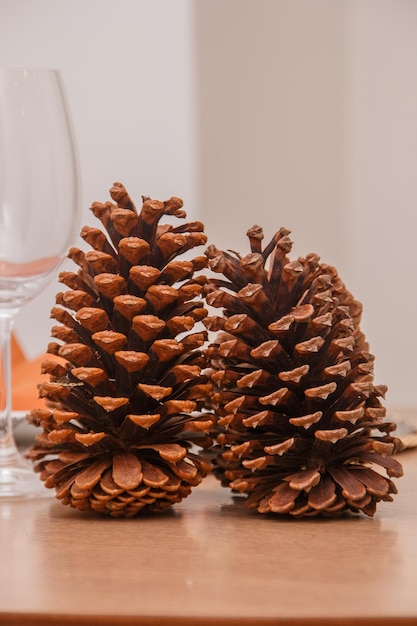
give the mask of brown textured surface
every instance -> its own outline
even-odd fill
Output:
[[[200,626],[276,624],[282,626],[372,626],[417,624],[417,596],[414,589],[417,576],[417,540],[416,536],[417,502],[417,451],[409,450],[399,455],[406,474],[398,480],[399,492],[393,503],[381,503],[374,518],[356,517],[324,520],[316,519],[288,520],[284,517],[260,516],[248,510],[210,476],[184,501],[160,516],[145,516],[131,520],[113,520],[72,510],[52,499],[1,504],[1,561],[8,566],[0,568],[0,624],[119,624],[171,626],[182,624]]]

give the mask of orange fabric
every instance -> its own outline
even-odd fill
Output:
[[[47,379],[47,376],[41,374],[41,363],[45,358],[45,354],[36,359],[31,361],[27,361],[15,337],[12,336],[11,352],[12,364],[12,409],[15,411],[26,411],[35,408],[45,406],[44,400],[38,399],[38,387],[39,383]]]

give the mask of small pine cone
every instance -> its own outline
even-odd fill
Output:
[[[200,350],[207,338],[207,330],[195,331],[207,313],[202,304],[201,293],[205,278],[193,275],[208,264],[204,254],[188,261],[180,258],[183,253],[206,242],[201,222],[183,223],[178,227],[158,223],[163,215],[185,218],[181,199],[172,198],[165,202],[143,198],[143,205],[139,213],[122,184],[116,182],[110,191],[113,202],[94,203],[91,208],[108,232],[85,226],[80,234],[92,250],[70,249],[69,256],[79,267],[78,273],[62,272],[59,279],[69,290],[58,294],[51,315],[59,324],[51,329],[54,340],[47,349],[55,358],[43,362],[43,373],[48,373],[50,381],[40,385],[40,396],[46,399],[47,409],[33,410],[28,420],[44,429],[28,454],[47,487],[55,488],[57,497],[64,503],[81,510],[92,510],[118,517],[132,517],[144,509],[156,512],[182,500],[212,467],[192,449],[192,443],[205,448],[212,443],[207,433],[212,425],[210,418],[200,410],[207,402],[212,386],[207,376],[200,374],[206,362]]]
[[[205,288],[207,304],[224,309],[222,316],[207,317],[204,321],[207,329],[218,334],[206,352],[211,362],[211,378],[215,387],[211,404],[219,417],[213,432],[218,444],[215,471],[222,484],[246,495],[246,505],[263,513],[290,514],[294,516],[339,515],[345,511],[360,512],[372,516],[379,500],[391,500],[396,488],[390,477],[402,476],[402,467],[392,454],[400,448],[400,441],[390,435],[396,424],[384,422],[385,410],[380,402],[387,388],[373,385],[373,356],[369,354],[366,340],[360,329],[361,306],[347,290],[333,267],[323,264],[315,253],[291,262],[287,255],[292,247],[288,231],[282,228],[262,251],[262,228],[255,226],[247,232],[252,252],[243,258],[237,253],[219,251],[212,245],[206,251],[211,269],[223,277],[209,279]],[[264,268],[269,257],[269,270]]]

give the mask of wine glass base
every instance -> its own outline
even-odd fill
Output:
[[[53,490],[47,489],[37,474],[35,474],[32,466],[19,456],[16,456],[12,463],[8,463],[7,466],[0,466],[0,502],[4,500],[31,499],[36,499],[53,496]]]

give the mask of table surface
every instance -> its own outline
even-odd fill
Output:
[[[81,513],[63,505],[53,497],[19,502],[0,502],[0,624],[53,625],[92,624],[221,626],[267,624],[288,625],[395,625],[417,624],[417,449],[409,449],[398,455],[405,469],[404,477],[396,480],[399,491],[392,503],[380,503],[374,518],[350,517],[339,519],[290,519],[260,515],[245,509],[241,497],[235,497],[210,476],[187,498],[167,513],[121,520]]]

